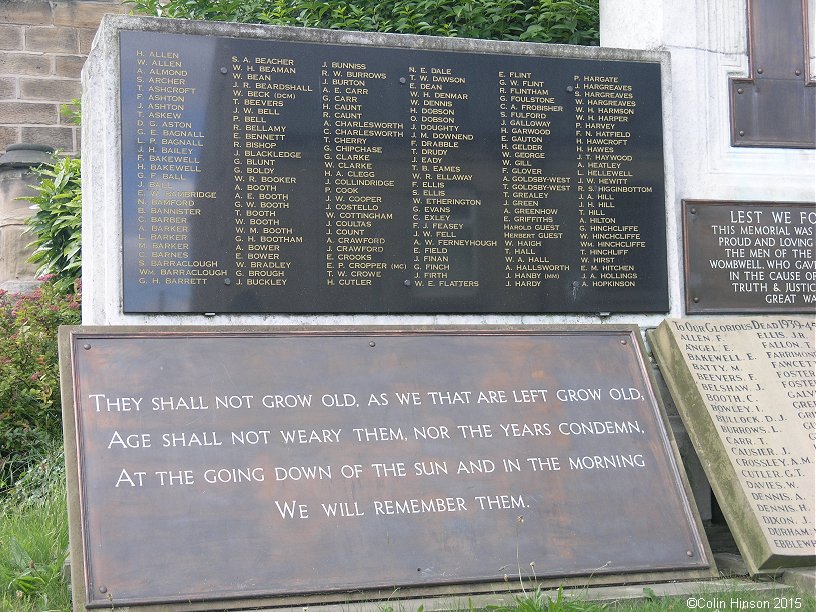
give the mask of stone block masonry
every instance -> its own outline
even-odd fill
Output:
[[[118,0],[3,0],[0,4],[0,155],[9,145],[21,142],[50,145],[67,154],[78,154],[80,149],[80,129],[59,114],[61,105],[81,96],[80,74],[102,16],[107,13],[124,13],[130,10]]]

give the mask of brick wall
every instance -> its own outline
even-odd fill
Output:
[[[21,142],[50,145],[67,153],[77,153],[80,149],[80,129],[60,116],[60,106],[80,96],[80,73],[102,15],[106,13],[127,13],[130,9],[119,0],[0,0],[0,155],[11,144]]]

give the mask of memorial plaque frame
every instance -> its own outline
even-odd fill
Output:
[[[196,36],[169,32],[120,30],[122,205],[122,306],[124,314],[155,313],[367,313],[664,313],[669,311],[661,88],[664,78],[661,59],[630,60],[614,52],[602,57],[520,43],[491,44],[433,40],[380,35],[343,39],[342,34],[294,35],[285,28],[267,28],[268,39]],[[243,97],[256,76],[253,57],[280,61],[298,56],[297,81],[282,85],[303,88],[296,103],[274,108],[248,107],[264,100]],[[458,133],[432,132],[409,104],[414,70],[453,72],[446,90],[427,94],[465,97],[456,101],[419,98],[420,104],[448,102],[451,107],[423,106],[421,112],[448,112],[452,124],[437,124]],[[351,82],[349,75],[372,75],[355,105],[357,119],[344,120],[345,96],[326,95],[320,112],[316,93],[320,60],[339,56],[338,66],[357,66],[336,83]],[[157,53],[161,66],[176,65],[181,103],[165,104],[165,95],[147,93],[148,74],[139,83],[140,54]],[[365,170],[340,170],[334,145],[319,147],[324,136],[344,133],[364,142]],[[274,219],[257,218],[253,204],[249,181],[280,180],[275,196],[290,198]],[[272,128],[288,130],[275,153],[297,156],[269,166],[247,139]],[[161,119],[148,126],[149,106],[174,107],[173,117],[188,128],[164,130]],[[543,111],[500,110],[499,97],[530,103]],[[364,204],[350,204],[341,193],[359,188]],[[341,251],[350,231],[354,248],[374,249],[365,253]],[[373,129],[368,126],[400,126],[398,138]],[[298,244],[249,244],[260,239],[302,241]],[[250,247],[279,248],[276,253],[246,252]],[[511,87],[510,75],[533,75]],[[248,64],[230,63],[230,57],[244,57]],[[324,204],[324,189],[337,201]],[[218,102],[201,102],[211,94]]]
[[[508,327],[470,328],[454,327],[442,330],[425,328],[391,328],[387,327],[367,328],[313,328],[309,329],[275,328],[219,328],[218,333],[209,328],[198,327],[170,328],[161,330],[130,327],[78,327],[62,328],[60,338],[60,345],[65,436],[67,469],[69,484],[69,507],[72,565],[72,584],[75,606],[81,610],[83,605],[92,608],[106,608],[115,603],[117,609],[129,607],[141,610],[208,610],[247,606],[280,605],[303,605],[333,602],[349,602],[388,598],[393,599],[395,586],[399,588],[400,597],[454,596],[469,593],[487,593],[515,588],[512,577],[516,575],[516,584],[518,580],[517,574],[521,572],[523,581],[528,584],[539,583],[543,585],[586,585],[589,580],[593,584],[606,584],[624,582],[650,581],[670,579],[696,579],[714,577],[717,573],[699,517],[693,504],[688,484],[671,431],[658,394],[653,391],[656,387],[650,371],[643,356],[645,354],[638,326],[619,326],[541,327]],[[171,389],[181,381],[188,380],[195,365],[187,363],[184,358],[198,359],[202,354],[199,349],[206,346],[208,352],[216,346],[226,350],[221,357],[223,363],[219,364],[217,359],[207,361],[214,366],[213,371],[225,372],[236,365],[235,356],[240,353],[240,359],[250,359],[249,355],[257,355],[254,362],[246,361],[257,364],[247,368],[241,367],[242,376],[247,375],[246,370],[258,367],[258,358],[264,363],[277,363],[268,359],[270,353],[262,351],[258,352],[248,348],[237,348],[249,342],[254,343],[253,348],[265,346],[262,342],[285,343],[287,354],[286,360],[292,360],[292,365],[287,365],[282,361],[278,362],[281,368],[290,372],[301,372],[297,375],[304,379],[314,379],[321,380],[327,376],[325,371],[323,377],[318,370],[323,366],[304,369],[298,355],[308,354],[315,355],[314,346],[325,356],[324,364],[333,363],[330,377],[337,377],[339,372],[350,382],[346,389],[356,391],[354,385],[359,383],[364,378],[356,378],[363,376],[363,372],[354,370],[355,366],[348,370],[349,364],[356,363],[362,358],[364,362],[373,358],[379,365],[380,371],[364,374],[365,385],[372,385],[371,391],[378,380],[387,381],[394,372],[398,372],[400,377],[421,374],[434,380],[451,378],[450,385],[454,388],[457,384],[465,384],[462,379],[457,377],[461,375],[460,366],[452,367],[456,360],[451,360],[446,347],[453,346],[458,351],[463,347],[471,349],[477,346],[481,349],[492,346],[493,350],[483,354],[479,351],[467,350],[468,364],[481,363],[486,370],[476,377],[485,376],[484,384],[495,390],[509,374],[509,370],[503,371],[501,366],[497,366],[495,360],[497,356],[507,357],[515,355],[508,360],[517,365],[522,365],[522,369],[531,368],[538,373],[533,377],[541,377],[545,381],[550,380],[550,376],[559,376],[554,373],[548,373],[548,368],[552,367],[561,372],[568,371],[574,376],[587,367],[594,371],[608,371],[609,358],[604,352],[593,349],[593,359],[582,359],[582,370],[570,366],[565,354],[553,355],[549,363],[543,353],[528,352],[530,348],[555,347],[576,344],[586,348],[590,342],[596,348],[598,341],[602,341],[607,350],[623,351],[620,355],[611,360],[619,364],[612,370],[623,372],[631,372],[636,381],[634,386],[646,393],[639,398],[633,393],[634,389],[629,388],[629,398],[624,391],[624,399],[632,403],[627,405],[637,409],[629,412],[630,418],[634,415],[639,415],[643,423],[648,423],[648,428],[655,427],[649,433],[650,441],[644,441],[645,448],[655,449],[644,452],[649,461],[655,459],[654,473],[650,470],[648,477],[643,471],[639,480],[645,479],[650,481],[660,474],[662,492],[660,497],[666,501],[651,511],[641,505],[638,511],[646,512],[637,524],[641,525],[643,521],[650,523],[670,514],[676,518],[680,525],[669,529],[673,535],[658,535],[652,532],[648,537],[652,538],[659,537],[662,543],[667,543],[664,538],[674,538],[681,534],[680,541],[672,539],[674,546],[683,546],[682,551],[666,551],[665,545],[651,546],[639,553],[631,547],[631,539],[626,540],[627,544],[620,542],[624,547],[621,551],[627,551],[622,555],[630,558],[627,560],[618,559],[614,556],[601,567],[594,567],[594,563],[598,558],[595,552],[592,553],[593,567],[581,570],[569,569],[569,562],[553,574],[541,559],[537,567],[533,562],[529,571],[524,568],[517,568],[513,565],[496,570],[487,559],[481,561],[491,567],[481,570],[487,573],[474,575],[466,573],[457,575],[444,574],[441,569],[430,566],[424,571],[420,565],[420,574],[414,574],[415,579],[393,581],[389,578],[366,577],[362,584],[347,583],[333,583],[324,579],[319,588],[312,583],[291,586],[283,591],[270,592],[264,585],[238,585],[233,592],[225,592],[222,587],[215,595],[208,595],[206,587],[196,586],[191,587],[185,582],[184,586],[178,586],[179,594],[168,597],[167,587],[148,583],[134,587],[126,585],[128,578],[122,578],[127,572],[114,572],[116,577],[109,576],[109,579],[121,582],[120,587],[110,583],[99,584],[94,581],[94,577],[99,570],[92,560],[98,555],[111,554],[105,553],[103,549],[110,551],[116,550],[129,537],[125,535],[117,535],[117,530],[105,529],[123,519],[116,519],[109,523],[111,519],[101,512],[95,512],[88,514],[94,499],[98,503],[107,493],[100,496],[100,492],[106,488],[94,476],[89,480],[84,471],[88,469],[98,470],[102,465],[104,470],[112,469],[110,461],[99,456],[107,444],[106,452],[110,452],[111,446],[119,446],[119,438],[128,440],[129,450],[122,448],[124,454],[117,457],[125,456],[132,451],[138,453],[147,451],[148,444],[136,449],[140,440],[144,443],[146,439],[142,433],[133,438],[124,438],[126,429],[131,436],[138,433],[135,425],[129,426],[117,420],[122,417],[117,408],[113,410],[113,420],[104,415],[111,411],[112,404],[107,404],[107,409],[101,409],[102,416],[92,416],[100,412],[101,403],[87,411],[88,416],[82,416],[80,408],[84,406],[86,410],[90,407],[89,398],[81,396],[90,392],[90,381],[85,377],[91,372],[95,389],[103,377],[107,381],[104,385],[130,384],[130,391],[140,386],[135,381],[146,379],[153,375],[152,367],[166,372],[165,366],[157,364],[151,366],[140,359],[145,354],[140,343],[148,343],[152,348],[147,353],[154,356],[162,355],[160,361],[168,363],[177,363],[180,367],[174,369],[173,376],[177,381],[166,380],[150,388],[162,388]],[[490,528],[479,528],[479,537],[498,537],[495,535],[487,535],[494,533],[503,533],[509,528],[511,540],[514,528],[517,535],[526,515],[528,524],[535,523],[536,511],[527,505],[528,510],[511,509],[505,512],[506,516],[500,521],[492,518]],[[155,520],[151,520],[157,509],[151,510],[143,504],[139,504],[138,509],[132,508],[126,513],[129,517],[125,522],[132,522],[137,525],[154,530],[161,528],[162,516],[167,520],[176,515],[171,505],[165,505],[160,516],[154,516]],[[415,346],[430,350],[435,356],[434,363],[441,360],[448,365],[443,366],[437,365],[432,372],[424,370],[427,357],[419,360],[414,353],[414,359],[404,359],[404,357],[416,349],[408,348],[406,352],[401,352],[400,346],[406,347]],[[600,529],[612,519],[611,515],[603,519],[596,516],[596,506],[591,504],[583,504],[587,513],[585,520],[591,520],[594,527],[590,527],[590,532],[595,533],[591,539],[593,546],[605,541],[604,537],[599,538],[594,530]],[[217,551],[212,551],[205,545],[201,550],[186,551],[188,561],[194,558],[200,559],[196,563],[205,565],[208,571],[217,572],[214,562],[218,557]],[[126,545],[132,547],[133,555],[127,554],[128,559],[136,559],[146,567],[150,566],[151,560],[144,558],[144,551],[141,547],[140,538],[129,540]],[[317,549],[308,544],[308,540],[303,540],[302,544],[283,546],[292,556],[289,562],[295,563],[299,555],[298,548],[304,548],[307,553],[314,553]],[[201,580],[200,570],[196,575],[197,566],[192,568],[185,566],[185,572],[180,581]],[[365,549],[365,542],[355,540],[355,544],[350,542],[338,554],[342,554],[345,560],[350,550]],[[205,544],[196,539],[190,539],[194,544],[177,542],[170,547],[177,554],[179,547],[189,546],[196,547]],[[206,505],[205,498],[199,496],[196,502],[188,501],[187,504],[194,503],[198,517]],[[203,380],[198,383],[206,386],[213,378],[220,379],[222,374],[213,375],[205,372],[201,374],[207,382]],[[581,539],[576,533],[569,540],[570,544],[565,540],[560,546],[578,546],[577,541]],[[211,524],[213,534],[224,533],[224,525],[219,526],[217,521]],[[97,418],[108,419],[102,430],[95,430]],[[665,496],[665,487],[670,481],[674,494]],[[98,434],[103,430],[108,433],[103,433],[104,440],[84,437]],[[231,422],[237,422],[248,417],[235,416],[235,411],[230,416]],[[176,522],[173,530],[185,530],[184,523]],[[388,382],[381,382],[378,391],[385,391],[388,387]],[[411,410],[411,422],[417,422],[417,411]],[[224,579],[215,580],[217,590],[225,584]],[[232,503],[235,512],[243,512],[241,505]],[[620,373],[610,375],[619,377],[617,381],[628,380],[627,375],[620,377]],[[399,553],[411,557],[412,552],[406,549]],[[390,536],[399,539],[400,530],[398,529]],[[426,549],[420,552],[420,559],[429,554]],[[129,595],[119,597],[118,593],[127,591],[130,589]],[[467,442],[466,446],[478,446],[479,442]],[[144,465],[151,465],[152,458],[140,459],[148,462]],[[253,557],[256,563],[264,564],[262,559]],[[153,350],[159,346],[165,349],[157,353]],[[100,549],[100,539],[108,543]],[[521,438],[515,438],[513,444],[520,444]],[[123,475],[116,484],[130,485],[121,480]],[[597,385],[602,388],[602,377],[598,379]],[[375,555],[381,562],[385,558],[380,554]],[[110,565],[105,565],[107,573],[110,574],[111,569]],[[622,442],[624,448],[634,442]],[[614,520],[618,523],[624,518],[622,515]],[[618,407],[610,410],[620,410],[623,405],[618,403]],[[119,473],[120,462],[113,470]],[[169,579],[164,576],[161,581],[162,585]],[[448,527],[458,524],[456,518]],[[613,389],[611,385],[608,390],[611,398]],[[97,394],[93,394],[95,401],[100,401]],[[468,411],[474,409],[475,404],[467,407]],[[211,440],[215,440],[216,434],[213,430]],[[430,524],[443,520],[434,518]],[[324,555],[332,555],[332,551],[325,551]],[[134,376],[130,383],[126,383],[124,379],[129,379]],[[160,570],[165,573],[167,568],[161,566]],[[632,498],[632,492],[623,497]],[[535,537],[553,537],[539,534]],[[628,569],[623,569],[627,563],[631,564]],[[123,366],[127,374],[121,375]],[[515,563],[515,553],[507,553],[513,557]],[[120,403],[116,405],[123,408],[125,403]],[[597,483],[590,488],[597,490]],[[396,359],[396,355],[401,355],[403,359]],[[608,384],[613,385],[611,379],[607,379]],[[649,532],[664,530],[655,528]],[[608,473],[604,477],[608,482],[609,478]],[[567,519],[564,515],[558,522]],[[172,566],[171,571],[176,571],[176,566]],[[594,443],[604,445],[596,439]],[[667,563],[666,559],[671,557],[672,561]],[[449,544],[458,540],[454,537]],[[487,556],[496,554],[488,551]],[[147,512],[153,512],[148,516],[143,514]],[[235,562],[235,555],[229,557]],[[122,387],[123,396],[127,391]],[[615,403],[607,399],[607,404]],[[155,402],[152,410],[157,410]],[[143,432],[146,425],[142,421]],[[465,522],[473,522],[472,517]],[[642,537],[632,534],[632,538]],[[408,563],[418,563],[415,559]],[[188,420],[194,417],[184,416]],[[109,514],[114,517],[116,511]],[[113,424],[114,430],[108,429]],[[423,450],[421,457],[426,457]],[[645,430],[637,433],[648,433]],[[614,547],[619,545],[605,544]],[[361,393],[357,397],[365,397]],[[115,434],[110,437],[111,430]],[[566,499],[558,503],[566,503]],[[303,347],[304,353],[298,347]],[[131,409],[134,404],[128,404]],[[636,529],[634,524],[630,529]],[[658,556],[663,560],[657,561]],[[155,441],[160,440],[157,435]],[[114,487],[107,487],[110,491]],[[105,505],[109,509],[114,507]],[[478,523],[485,519],[478,519]],[[610,542],[618,538],[611,538]],[[214,555],[210,559],[207,555]],[[661,479],[666,475],[666,480]],[[578,567],[582,564],[579,560]],[[351,347],[357,347],[347,351]],[[134,476],[137,472],[131,472]],[[156,495],[155,491],[150,495]],[[452,491],[449,495],[455,495]],[[192,457],[197,455],[187,455]]]
[[[816,148],[816,81],[810,71],[808,31],[808,0],[747,0],[747,31],[749,74],[748,78],[730,78],[729,83],[731,127],[731,145],[737,147]]]
[[[816,313],[816,302],[805,303],[806,287],[816,285],[811,262],[816,252],[813,220],[816,216],[816,203],[714,200],[684,200],[681,207],[683,238],[685,309],[687,314],[803,314]],[[750,233],[736,231],[742,226],[750,226]],[[762,233],[757,230],[769,226],[770,232]],[[719,234],[713,231],[715,225],[721,230]],[[746,289],[737,291],[738,286]]]

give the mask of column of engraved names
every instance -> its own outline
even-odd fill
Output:
[[[807,413],[793,405],[798,403],[787,391],[791,381],[813,380],[813,350],[809,341],[798,337],[802,331],[783,331],[773,328],[775,324],[754,321],[749,324],[739,324],[737,333],[727,324],[673,323],[681,329],[679,342],[735,470],[746,488],[746,494],[770,543],[783,554],[805,554],[816,545],[816,533],[813,522],[814,500],[805,493],[814,476],[811,454],[799,442],[806,437],[799,434],[799,420]],[[799,355],[810,350],[810,373],[800,367],[806,360]],[[784,356],[794,353],[799,357],[783,361]],[[739,338],[741,333],[750,339],[747,343]]]
[[[778,495],[768,496],[752,490],[751,495],[764,529],[774,547],[784,554],[816,554],[816,537],[814,487],[816,480],[813,461],[813,450],[816,446],[806,435],[813,432],[816,421],[814,410],[815,402],[800,398],[798,391],[816,388],[813,324],[794,319],[765,320],[752,319],[750,331],[744,331],[734,339],[735,353],[744,358],[741,367],[750,380],[759,380],[757,391],[762,409],[762,420],[770,438],[769,447],[738,456],[737,462],[745,478],[774,479],[780,486]],[[751,359],[758,343],[762,354]]]
[[[287,116],[301,96],[313,91],[311,86],[297,83],[297,64],[293,58],[273,56],[231,56],[234,232],[234,262],[237,285],[282,287],[288,283],[293,273],[292,265],[296,249],[303,244],[303,236],[296,233],[294,225],[298,209],[296,165],[302,157],[302,151],[288,147]]]
[[[197,93],[180,52],[167,49],[135,50],[136,101],[135,105],[136,145],[137,264],[140,284],[161,285],[205,285],[210,277],[224,273],[218,261],[194,259],[191,253],[190,241],[194,220],[202,216],[201,205],[216,198],[215,191],[199,191],[192,188],[201,172],[200,157],[204,142],[204,133],[195,127],[187,107]]]
[[[457,115],[463,105],[471,104],[467,78],[447,67],[409,66],[409,85],[411,132],[411,172],[413,259],[414,282],[415,286],[442,287],[479,287],[479,280],[473,277],[470,266],[465,263],[462,269],[457,269],[457,261],[468,262],[473,257],[462,252],[472,249],[497,246],[497,241],[480,239],[471,234],[471,229],[465,221],[482,205],[481,199],[473,197],[472,183],[474,175],[462,164],[468,157],[461,152],[474,138],[474,134],[464,131]]]
[[[639,225],[618,222],[618,218],[627,214],[620,206],[624,198],[630,202],[636,193],[652,193],[653,187],[632,184],[636,180],[633,171],[635,156],[629,153],[632,136],[630,124],[636,113],[637,103],[633,85],[621,82],[619,76],[599,75],[575,75],[574,80],[576,124],[576,145],[579,205],[579,229],[582,283],[593,288],[614,288],[637,287],[638,267],[630,261],[637,251],[647,246]],[[623,199],[617,194],[627,194]]]
[[[396,186],[395,178],[386,176],[386,169],[377,161],[405,137],[404,124],[400,121],[378,120],[377,113],[389,110],[370,102],[370,97],[380,89],[389,87],[389,75],[384,71],[370,69],[367,64],[355,62],[324,62],[321,71],[321,93],[323,128],[326,258],[326,285],[331,286],[371,286],[383,278],[389,265],[406,269],[406,262],[388,262],[393,255],[388,248],[386,235],[394,217],[392,194]]]
[[[784,395],[790,402],[789,419],[795,424],[793,428],[796,433],[805,435],[811,448],[816,449],[816,339],[814,335],[814,323],[801,329],[794,324],[784,329],[771,329],[755,332],[762,340],[762,347],[773,370],[776,384],[782,388]]]
[[[505,266],[505,283],[507,287],[538,287],[547,281],[555,281],[561,278],[561,274],[570,270],[566,252],[555,248],[563,238],[561,211],[556,198],[550,199],[552,192],[571,192],[571,177],[550,175],[546,170],[553,121],[559,121],[563,108],[551,94],[548,83],[542,78],[530,72],[498,71],[502,171],[503,215],[503,243]]]

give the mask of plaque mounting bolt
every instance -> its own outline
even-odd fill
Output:
[[[696,214],[697,211],[696,208],[691,208],[690,210],[690,214]]]
[[[696,303],[698,303],[700,299],[700,298],[695,296],[694,298],[693,296],[693,301]]]
[[[572,92],[574,91],[574,87],[572,85],[568,85],[566,89],[568,92]]]
[[[692,557],[694,556],[692,551],[688,549],[686,553],[688,557]]]
[[[103,585],[99,587],[99,592],[105,594],[103,593],[107,593],[107,587]]]
[[[405,84],[406,82],[406,81],[405,77],[400,77],[399,80],[400,84]]]
[[[626,340],[622,340],[621,339],[620,344],[625,346],[626,344],[627,346],[627,342]]]
[[[760,68],[757,69],[757,73],[759,74],[763,74],[764,70],[764,69],[760,67]]]
[[[228,277],[224,279],[224,284],[228,286],[231,285],[232,282],[230,278]]]
[[[85,350],[89,350],[91,349],[91,345],[87,343],[83,345],[83,349]]]
[[[226,74],[228,73],[228,69],[225,67],[221,67],[220,70],[221,74],[227,75]]]
[[[740,136],[744,136],[745,134],[744,130],[740,130],[739,133]]]
[[[376,342],[372,341],[370,341],[369,344],[369,346],[373,348],[374,347],[376,346]]]
[[[409,280],[405,280],[403,284],[407,287],[411,285],[411,281]]]
[[[742,88],[738,88],[737,91],[738,94],[742,94],[743,93],[743,89]]]
[[[796,69],[794,72],[794,73],[796,76],[800,76],[801,75],[801,71],[800,69]]]

